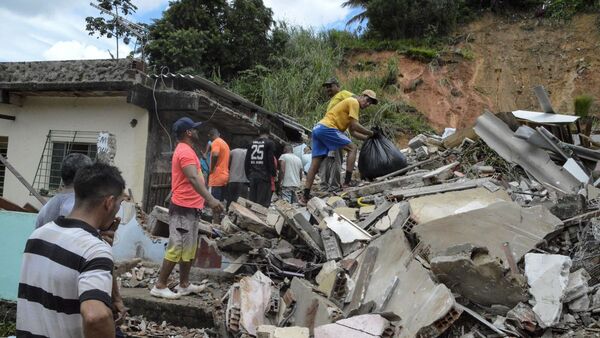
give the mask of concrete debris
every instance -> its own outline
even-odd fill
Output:
[[[397,328],[389,321],[380,315],[374,314],[367,314],[344,319],[336,322],[336,323],[320,326],[315,329],[314,338],[330,338],[351,337],[355,338],[390,337],[395,337],[397,333]]]
[[[205,290],[190,302],[217,298],[193,313],[213,320],[196,336],[277,337],[420,337],[538,337],[567,336],[580,331],[599,333],[600,327],[600,190],[590,183],[600,172],[598,152],[557,141],[547,129],[520,128],[516,134],[499,118],[487,113],[479,118],[475,128],[460,130],[444,138],[434,135],[420,135],[411,140],[408,148],[402,150],[410,163],[406,168],[337,193],[319,187],[305,207],[283,201],[276,195],[269,209],[241,198],[233,202],[220,224],[198,223],[202,240],[198,258],[207,269],[200,269],[206,276],[195,282]],[[151,288],[158,276],[158,267],[134,261],[118,265],[119,284],[126,293]],[[168,209],[157,206],[147,218],[145,230],[159,236],[168,236]],[[161,310],[152,320],[162,316],[177,325],[192,319]],[[183,298],[171,303],[184,308],[189,300]],[[126,237],[117,236],[119,246],[127,245]],[[172,278],[167,285],[173,289],[179,282]],[[141,326],[137,321],[129,333]],[[510,125],[517,131],[518,120]]]
[[[470,244],[448,248],[444,255],[435,257],[431,261],[431,270],[439,281],[443,283],[455,292],[475,303],[486,306],[497,304],[513,307],[517,304],[528,300],[526,280],[520,275],[509,274],[499,261],[489,255],[487,248],[476,247]]]
[[[328,228],[335,232],[340,239],[341,243],[345,244],[350,243],[357,241],[367,241],[371,240],[372,236],[367,232],[343,216],[333,213],[333,215],[329,216],[324,219]]]
[[[530,288],[529,291],[533,297],[532,302],[534,311],[539,319],[539,323],[540,327],[545,328],[550,327],[558,323],[562,312],[562,302],[569,279],[569,270],[571,266],[571,260],[568,256],[530,253],[525,256],[525,274]]]
[[[431,247],[432,253],[438,254],[450,247],[468,243],[487,248],[492,257],[502,259],[506,256],[503,251],[503,243],[509,242],[513,255],[518,262],[526,253],[535,248],[537,244],[543,242],[545,236],[555,231],[563,223],[542,206],[527,208],[522,208],[514,202],[498,202],[485,207],[437,219],[414,227],[413,230],[424,244]],[[504,266],[508,268],[508,262],[504,262]]]

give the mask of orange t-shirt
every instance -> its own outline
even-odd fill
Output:
[[[177,146],[173,154],[172,161],[172,175],[171,189],[172,193],[171,202],[179,206],[190,208],[203,209],[205,201],[203,197],[195,191],[192,185],[183,172],[183,168],[190,165],[195,165],[202,184],[204,184],[204,179],[202,174],[200,162],[193,148],[186,143],[180,142]]]
[[[210,165],[212,166],[213,157],[218,156],[217,162],[213,172],[212,170],[209,175],[209,187],[219,187],[227,185],[229,178],[229,171],[230,149],[226,142],[220,138],[216,138],[211,145],[211,161]]]

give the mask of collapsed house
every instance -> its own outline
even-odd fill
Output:
[[[300,141],[307,130],[287,116],[270,112],[227,90],[203,78],[186,74],[158,73],[147,70],[141,62],[129,59],[101,60],[22,62],[0,63],[0,152],[41,195],[51,196],[60,185],[60,168],[62,159],[70,152],[80,152],[95,158],[98,151],[97,145],[100,134],[105,133],[115,137],[117,150],[114,162],[120,169],[135,199],[151,207],[164,201],[170,187],[170,157],[176,141],[171,133],[171,124],[182,116],[188,116],[198,121],[208,122],[207,127],[217,127],[233,149],[254,136],[261,125],[268,125],[274,139],[279,142]],[[20,206],[28,203],[39,209],[40,204],[11,172],[0,163],[0,195]]]
[[[202,333],[189,333],[190,337],[226,336],[259,337],[546,337],[597,336],[599,332],[600,302],[600,190],[596,187],[598,151],[586,146],[569,143],[563,128],[577,119],[530,112],[524,122],[522,113],[494,114],[484,113],[473,127],[446,137],[418,135],[404,151],[411,161],[408,167],[335,195],[323,191],[304,207],[278,200],[268,209],[241,198],[232,204],[221,224],[200,223],[204,249],[199,256],[202,268],[218,268],[219,274],[209,276],[206,269],[196,270],[208,290],[199,297],[212,311]],[[138,273],[150,266],[136,261],[121,280],[126,295],[128,287],[148,287],[156,277]],[[144,226],[148,232],[164,234],[165,210],[156,206]],[[133,335],[140,330],[140,319],[135,316],[126,326]],[[159,324],[163,317],[146,310],[143,315]],[[188,325],[175,318],[171,318],[173,324]],[[135,302],[135,297],[126,297],[126,302]]]

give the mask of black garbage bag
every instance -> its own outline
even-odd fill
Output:
[[[363,143],[359,157],[358,168],[362,178],[371,180],[402,169],[407,166],[407,162],[406,158],[394,144],[381,133],[377,132],[374,137],[370,138]]]

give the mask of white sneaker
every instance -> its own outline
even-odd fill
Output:
[[[194,293],[198,294],[203,291],[207,287],[204,285],[196,285],[191,283],[185,288],[183,288],[179,285],[175,287],[177,294],[183,296],[188,295],[192,293]]]
[[[151,289],[150,294],[153,296],[161,298],[170,299],[176,299],[180,298],[181,294],[173,292],[168,288],[159,289],[155,286]]]

